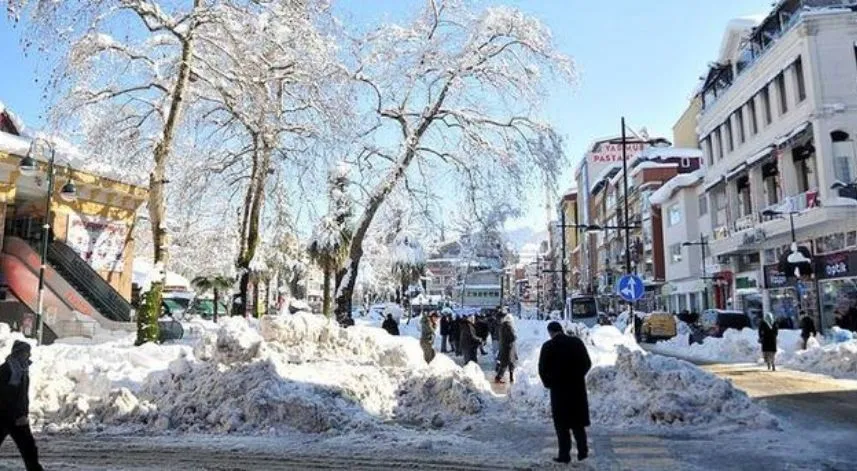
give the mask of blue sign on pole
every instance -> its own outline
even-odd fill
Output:
[[[644,285],[642,280],[636,275],[623,275],[618,281],[616,288],[616,293],[624,300],[628,302],[633,302],[642,298],[644,293]]]

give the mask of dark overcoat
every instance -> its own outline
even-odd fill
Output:
[[[759,337],[763,352],[777,352],[777,342],[778,328],[775,322],[774,326],[769,326],[764,320],[759,327]]]
[[[561,333],[543,344],[540,354],[539,363],[539,375],[544,386],[550,390],[551,402],[551,409],[554,422],[559,428],[569,428],[590,425],[590,420],[585,378],[591,367],[591,361],[585,346],[581,340]]]
[[[499,331],[499,345],[498,360],[501,364],[510,365],[516,364],[518,357],[516,342],[517,338],[511,319],[507,320],[504,319],[497,330]]]

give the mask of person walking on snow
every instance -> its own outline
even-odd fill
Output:
[[[800,325],[802,342],[802,349],[806,351],[808,340],[808,338],[816,336],[817,332],[814,322],[811,317],[806,314],[805,312],[801,311],[799,325]]]
[[[28,343],[21,341],[15,341],[10,354],[0,368],[0,445],[9,434],[18,448],[25,465],[26,471],[44,471],[38,460],[38,450],[30,428],[28,417],[29,413],[29,401],[28,396],[31,347]]]
[[[450,334],[450,325],[452,321],[448,313],[444,313],[441,317],[440,322],[441,348],[441,353],[448,353],[448,347],[447,347]]]
[[[591,367],[591,361],[585,346],[579,338],[566,336],[560,323],[553,321],[547,327],[551,339],[544,343],[540,351],[539,366],[539,375],[544,386],[550,390],[551,411],[558,440],[559,454],[553,460],[560,463],[570,463],[571,437],[569,430],[573,433],[578,452],[578,460],[582,461],[588,457],[588,446],[585,428],[590,425],[590,419],[585,377]]]
[[[426,363],[430,363],[436,355],[436,351],[434,349],[434,343],[438,326],[438,313],[433,311],[429,314],[424,314],[421,321],[421,330],[420,345],[423,351]]]
[[[484,347],[487,343],[487,340],[490,333],[489,323],[486,320],[484,315],[480,315],[477,319],[475,324],[475,328],[477,336],[479,337],[481,341],[479,349],[480,352],[483,356],[488,354],[484,351]]]
[[[387,314],[386,318],[383,323],[381,327],[391,335],[395,336],[399,336],[400,334],[399,328],[398,324],[391,314]]]
[[[766,311],[762,322],[759,327],[759,341],[761,345],[764,360],[769,371],[776,371],[775,362],[775,358],[777,350],[777,343],[778,327],[772,313]]]
[[[461,354],[460,347],[460,336],[462,321],[459,315],[456,315],[455,318],[451,318],[450,322],[449,331],[450,342],[452,349],[453,353],[457,356]]]
[[[482,340],[476,335],[475,320],[474,316],[470,315],[466,319],[461,325],[460,339],[460,343],[459,347],[464,357],[463,363],[466,364],[471,361],[478,364],[477,357],[477,351],[482,344]]]
[[[499,353],[500,331],[500,323],[504,316],[505,312],[502,308],[498,307],[497,310],[488,317],[488,323],[492,344],[492,351],[494,355],[494,360],[499,364]]]
[[[514,368],[518,358],[516,343],[517,338],[513,323],[513,318],[511,314],[506,313],[501,322],[498,328],[499,336],[498,367],[495,379],[495,383],[503,383],[503,377],[507,368],[509,372],[509,379],[510,383],[514,383]]]

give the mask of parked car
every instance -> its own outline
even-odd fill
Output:
[[[214,301],[213,297],[209,297],[197,297],[192,300],[187,310],[187,314],[198,315],[204,319],[208,319],[213,318],[214,312]],[[229,312],[227,304],[224,302],[223,298],[218,300],[218,316],[229,316]]]
[[[652,312],[644,317],[640,331],[641,338],[645,343],[654,342],[658,340],[664,340],[672,338],[677,335],[677,325],[675,317],[671,313],[663,312]]]
[[[752,328],[752,322],[748,314],[742,311],[732,310],[710,309],[703,312],[700,322],[703,333],[707,336],[722,337],[724,332],[729,329],[735,329],[740,330],[746,328]]]
[[[176,291],[172,291],[163,293],[162,300],[162,316],[167,316],[177,320],[183,320],[194,298],[194,292]]]

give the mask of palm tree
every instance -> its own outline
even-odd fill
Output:
[[[347,226],[339,225],[332,217],[323,217],[315,229],[313,238],[307,248],[309,257],[323,271],[323,305],[322,309],[325,316],[331,316],[331,301],[330,288],[332,276],[340,270],[348,256],[351,239],[351,234]]]
[[[209,291],[213,292],[214,301],[213,314],[213,321],[217,324],[219,311],[219,304],[220,292],[228,290],[233,286],[233,279],[223,276],[200,276],[193,279],[191,282],[195,289],[201,293],[205,293]]]
[[[407,235],[401,235],[395,240],[392,255],[392,270],[394,275],[399,283],[401,291],[400,303],[404,303],[407,293],[408,287],[413,283],[419,281],[420,277],[424,275],[426,266],[426,258],[424,250],[419,242],[415,237]],[[408,313],[408,322],[410,322],[412,310],[409,304]]]

